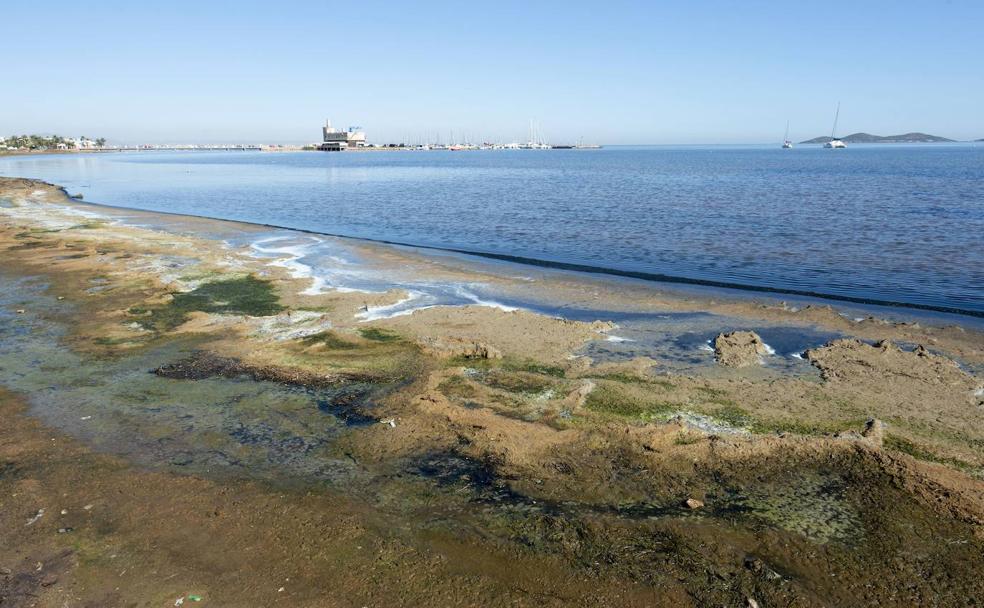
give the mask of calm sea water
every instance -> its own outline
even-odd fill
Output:
[[[954,310],[984,316],[984,145],[881,145],[834,151],[805,146],[790,150],[761,146],[613,148],[594,150],[355,153],[298,153],[200,152],[48,156],[0,158],[0,174],[41,178],[83,193],[87,201],[145,209],[211,216],[360,237],[581,265],[631,273]]]

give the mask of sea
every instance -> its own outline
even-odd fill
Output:
[[[776,145],[606,147],[602,149],[532,150],[325,152],[177,151],[0,157],[0,175],[43,179],[83,195],[85,201],[114,206],[236,220],[494,258],[508,262],[679,284],[689,284],[931,310],[984,318],[984,144],[882,144],[831,150],[805,145],[787,151]]]

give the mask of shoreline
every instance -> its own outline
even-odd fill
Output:
[[[296,606],[493,603],[504,597],[520,605],[731,605],[752,598],[764,605],[906,605],[932,595],[946,605],[984,592],[978,555],[984,548],[984,379],[984,334],[974,329],[846,318],[836,309],[669,291],[649,283],[509,264],[234,222],[105,206],[69,199],[63,189],[33,180],[0,178],[0,283],[0,405],[14,423],[0,441],[0,489],[3,524],[15,552],[0,554],[0,593],[23,588],[51,603],[79,596],[97,604],[168,600],[198,593],[217,606],[288,599]],[[125,555],[129,575],[106,586],[101,578]],[[118,489],[151,475],[154,487],[130,497]],[[31,573],[37,561],[53,565],[52,579]],[[276,567],[249,555],[277,555]],[[250,580],[235,573],[260,569]],[[99,520],[84,514],[92,502]]]
[[[887,314],[896,309],[902,316],[907,311],[917,311],[955,316],[954,323],[960,324],[960,317],[966,317],[968,322],[978,323],[977,319],[984,319],[984,312],[953,307],[832,294],[787,288],[773,287],[630,270],[452,247],[416,244],[379,238],[361,237],[276,224],[232,219],[208,215],[152,210],[72,198],[64,187],[48,184],[61,190],[67,197],[79,204],[107,210],[118,210],[232,223],[246,226],[328,237],[362,243],[398,247],[425,252],[451,253],[483,260],[490,260],[528,267],[623,279],[633,279],[652,284],[654,289],[664,291],[677,285],[719,289],[728,292],[719,295],[750,299],[760,295],[771,297],[786,296],[811,300],[815,305],[832,305],[851,304],[886,309]],[[716,294],[708,294],[707,299],[714,299]]]

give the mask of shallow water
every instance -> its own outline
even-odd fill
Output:
[[[984,232],[984,147],[971,145],[860,145],[836,152],[805,146],[793,150],[741,146],[625,148],[590,150],[332,154],[314,153],[150,153],[0,158],[0,174],[42,178],[84,193],[86,200],[116,205],[244,220],[345,235],[585,265],[622,271],[959,310],[984,315],[984,252],[978,236]]]

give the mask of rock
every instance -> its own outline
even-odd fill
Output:
[[[872,418],[867,421],[865,429],[862,432],[862,436],[878,447],[883,446],[886,424],[878,419]]]
[[[24,309],[17,309],[16,312],[18,314],[23,314],[27,311]]]
[[[701,508],[705,506],[704,502],[694,498],[688,498],[684,503],[687,508],[693,510]]]
[[[760,362],[762,356],[771,354],[771,350],[754,331],[735,331],[728,333],[721,333],[714,339],[714,349],[717,362],[723,365],[737,368],[755,364]]]
[[[759,608],[759,604],[753,598],[749,597],[746,601],[747,608]]]
[[[427,339],[421,342],[423,349],[429,354],[442,358],[448,358],[459,357],[475,359],[500,359],[504,356],[499,349],[482,342],[472,342],[453,338],[447,340]]]

